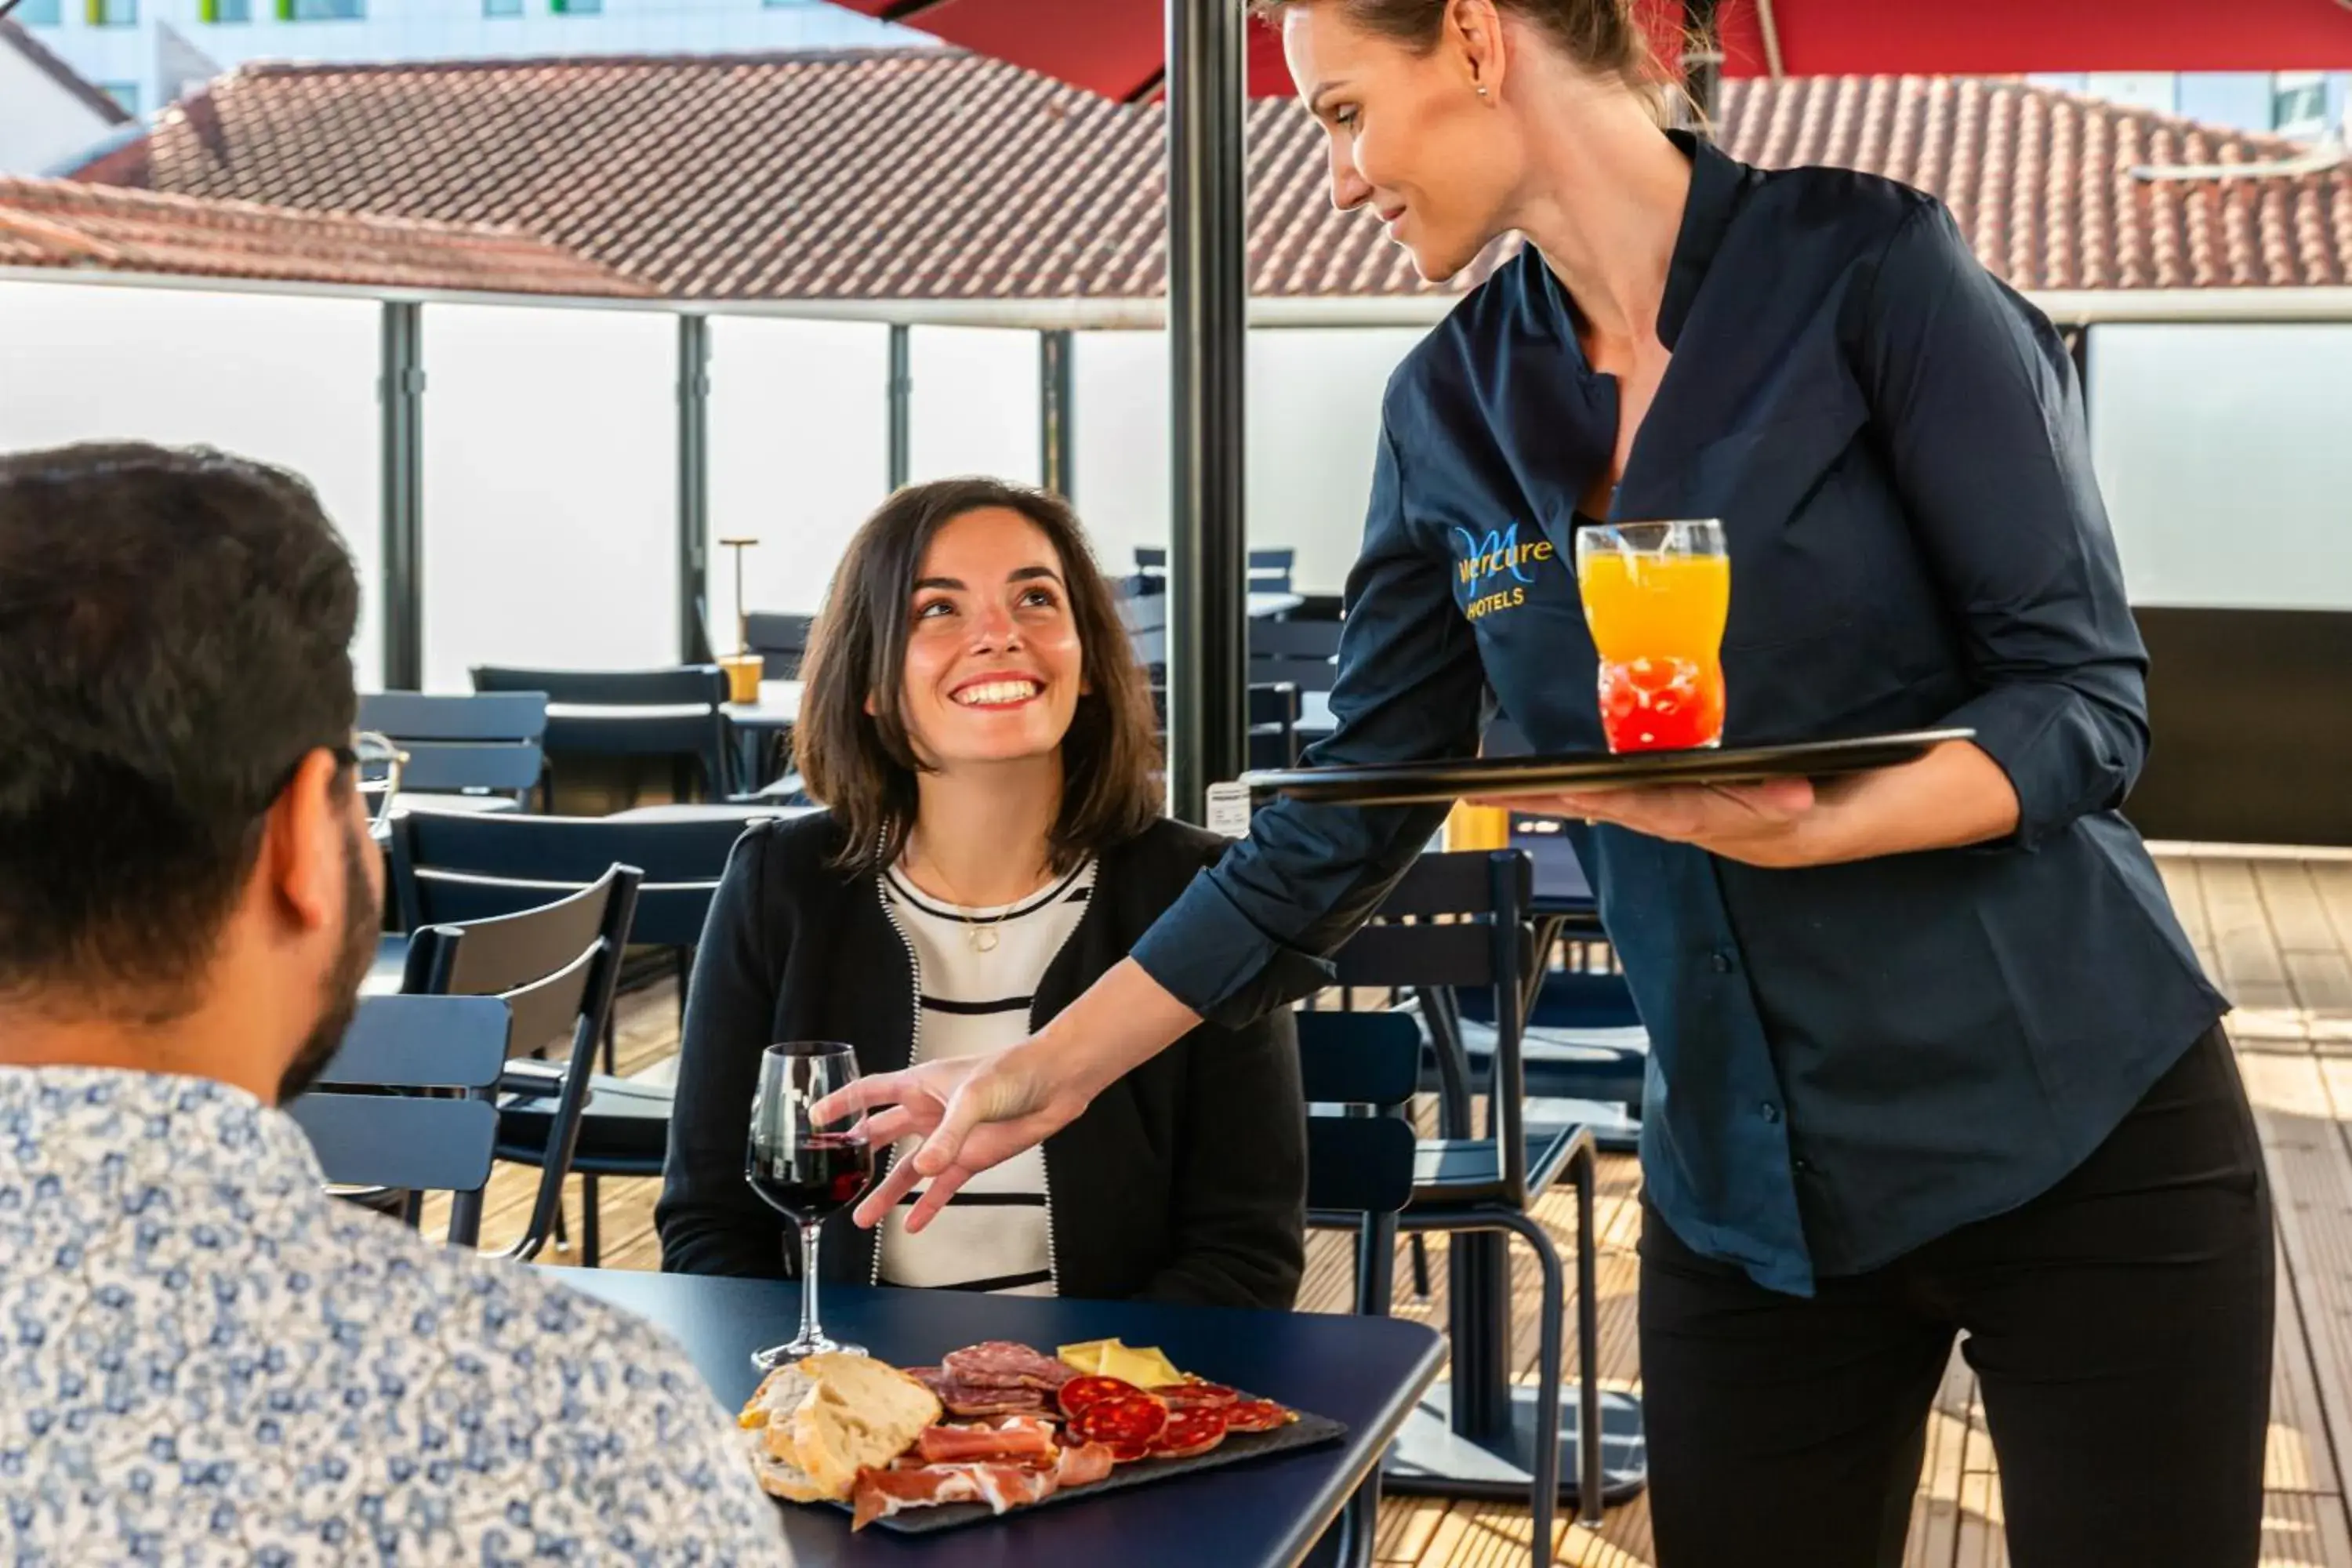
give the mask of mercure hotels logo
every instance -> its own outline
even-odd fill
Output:
[[[1530,566],[1554,558],[1554,546],[1545,538],[1523,544],[1518,542],[1519,525],[1514,523],[1505,530],[1488,531],[1483,538],[1460,526],[1453,529],[1458,552],[1456,563],[1457,579],[1465,590],[1465,615],[1473,621],[1490,614],[1519,607],[1526,603],[1527,588],[1537,581]]]

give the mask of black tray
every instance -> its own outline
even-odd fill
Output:
[[[1590,753],[1488,757],[1423,763],[1255,771],[1243,774],[1239,782],[1255,792],[1275,792],[1303,800],[1365,805],[1437,804],[1492,797],[1627,788],[1651,784],[1751,783],[1777,777],[1820,777],[1874,769],[1915,760],[1940,743],[1973,738],[1970,729],[1947,729],[1762,747],[1669,751],[1622,754]]]
[[[1068,1502],[1081,1502],[1139,1486],[1328,1443],[1345,1437],[1348,1428],[1338,1421],[1302,1412],[1297,1421],[1264,1433],[1232,1434],[1210,1452],[1187,1458],[1150,1459],[1118,1465],[1102,1482],[1055,1493],[1039,1502],[1016,1508],[1001,1516],[984,1503],[962,1503],[908,1510],[874,1521],[870,1527],[910,1534],[925,1534],[1001,1518],[1013,1518]],[[854,1511],[852,1503],[833,1504],[845,1513]]]

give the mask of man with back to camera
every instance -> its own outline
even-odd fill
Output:
[[[352,645],[360,595],[352,563],[307,485],[287,473],[213,452],[115,444],[0,456],[0,1529],[17,1563],[450,1562],[767,1563],[786,1561],[778,1519],[748,1472],[729,1418],[680,1352],[645,1324],[519,1267],[446,1248],[325,1194],[319,1163],[283,1105],[313,1079],[341,1041],[375,946],[383,875],[353,783]]]

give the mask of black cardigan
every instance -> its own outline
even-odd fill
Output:
[[[692,978],[662,1194],[656,1211],[665,1271],[779,1278],[798,1273],[786,1224],[748,1188],[745,1173],[749,1116],[764,1047],[782,1039],[836,1039],[854,1045],[865,1073],[903,1068],[913,1052],[917,990],[909,950],[882,905],[875,876],[847,877],[828,863],[841,846],[841,828],[829,813],[753,826],[737,845],[713,903]],[[1077,1119],[1044,1143],[1058,1290],[1063,1296],[1289,1309],[1304,1268],[1305,1120],[1294,1025],[1283,1012],[1240,1030],[1204,1025],[1108,1088]],[[1116,963],[1227,841],[1181,824],[1163,820],[1100,856],[1096,888],[1076,931],[1049,966],[1034,995],[1032,1029],[1057,1014]],[[820,1245],[821,1278],[864,1284],[875,1276],[877,1241],[843,1215],[826,1224]]]

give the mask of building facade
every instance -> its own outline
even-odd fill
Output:
[[[2118,104],[2247,132],[2277,134],[2314,142],[2343,127],[2350,73],[2307,71],[2268,72],[2133,72],[2039,74],[2028,78],[2034,85],[2079,93]]]
[[[815,0],[22,0],[12,18],[134,115],[148,115],[203,81],[249,60],[283,59],[347,62],[614,55],[713,54],[921,42],[920,37]]]

